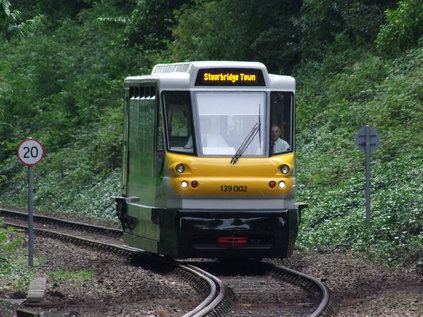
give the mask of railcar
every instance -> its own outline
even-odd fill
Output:
[[[201,257],[224,258],[230,257],[277,258],[289,257],[292,253],[297,234],[300,210],[295,200],[295,79],[289,76],[269,74],[265,66],[256,62],[200,61],[192,62],[155,65],[150,75],[126,77],[124,81],[125,95],[125,114],[121,192],[120,196],[116,197],[117,213],[124,231],[123,239],[126,244],[146,251],[178,258],[190,258]]]

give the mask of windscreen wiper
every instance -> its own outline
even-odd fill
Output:
[[[254,138],[256,134],[260,131],[261,123],[259,122],[257,122],[253,127],[240,146],[237,150],[235,154],[232,158],[230,163],[234,165],[243,154],[250,144]]]

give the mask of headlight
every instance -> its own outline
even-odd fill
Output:
[[[182,164],[177,164],[175,168],[175,170],[178,174],[182,174],[185,170],[185,166]]]
[[[279,169],[282,174],[288,174],[290,171],[290,169],[288,165],[284,164],[280,166]]]
[[[284,189],[286,187],[286,183],[284,181],[280,181],[278,184],[279,188]]]
[[[187,181],[182,181],[181,184],[182,189],[183,188],[187,188],[189,184]]]

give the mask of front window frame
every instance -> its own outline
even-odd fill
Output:
[[[260,132],[264,141],[263,150],[260,154],[251,154],[245,153],[244,157],[268,157],[293,152],[295,149],[295,94],[291,91],[263,90],[226,90],[166,90],[161,92],[162,110],[165,126],[164,130],[166,146],[167,151],[183,154],[206,157],[231,157],[234,153],[221,154],[205,153],[202,148],[201,140],[198,139],[201,123],[199,119],[200,114],[198,109],[197,100],[197,94],[206,93],[258,93],[263,94],[264,105],[260,108],[265,112],[261,116],[261,127]],[[179,147],[177,148],[171,146],[169,127],[170,120],[166,102],[166,93],[186,94],[186,99],[189,103],[186,108],[188,116],[187,121],[187,128],[190,133],[190,141],[186,135],[187,143],[192,144],[192,148],[188,149]],[[284,134],[289,133],[289,137],[285,141],[289,143],[289,149],[283,152],[272,153],[271,134],[272,124],[276,122],[281,125],[281,119],[276,116],[272,103],[274,94],[284,94],[289,95],[289,110],[283,110],[288,112],[286,123],[288,127]]]
[[[165,126],[165,133],[166,147],[167,151],[177,153],[191,155],[197,155],[196,151],[195,142],[195,132],[193,122],[192,102],[191,91],[189,90],[165,90],[161,92],[161,99],[163,107],[163,111]],[[171,135],[172,118],[169,118],[169,110],[170,106],[167,100],[167,94],[186,94],[185,98],[187,103],[186,112],[187,118],[186,116],[187,123],[186,127],[187,131],[187,135],[179,136],[181,135]],[[171,143],[173,142],[172,137],[181,137],[177,145]]]
[[[246,129],[244,134],[239,137],[243,140],[237,140],[240,142],[233,142],[227,141],[228,136],[225,136],[225,139],[230,146],[231,150],[227,150],[226,147],[222,147],[222,153],[208,153],[204,151],[202,141],[200,138],[201,121],[199,107],[198,96],[204,94],[234,94],[250,94],[251,96],[256,95],[262,95],[262,104],[258,104],[261,110],[260,123],[260,128],[261,146],[262,148],[260,153],[252,154],[248,154],[248,148],[244,156],[245,157],[266,157],[268,150],[268,145],[266,140],[268,139],[267,127],[268,117],[268,104],[269,96],[266,90],[194,90],[192,96],[194,125],[196,130],[197,141],[196,145],[198,155],[205,157],[232,157],[254,125],[255,124],[250,124]],[[239,134],[239,129],[234,132]],[[256,142],[258,142],[255,137]]]

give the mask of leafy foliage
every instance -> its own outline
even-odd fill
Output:
[[[338,43],[340,50],[351,47],[351,45],[368,46],[376,37],[378,33],[380,25],[385,17],[383,12],[386,8],[395,4],[396,0],[384,1],[375,0],[371,1],[328,0],[304,0],[300,15],[293,21],[299,32],[300,42],[303,58],[310,58],[313,60],[325,56],[328,46],[330,47],[332,43]]]
[[[174,14],[174,10],[187,6],[193,2],[189,0],[160,0],[152,1],[138,0],[131,14],[128,25],[125,30],[126,37],[129,45],[138,47],[143,50],[153,50],[157,51],[166,48],[167,42],[172,39],[172,28],[176,22]]]
[[[69,205],[78,210],[78,197],[85,198],[83,209],[94,214],[113,213],[109,198],[99,200],[100,191],[110,196],[118,191],[119,182],[118,171],[120,164],[120,150],[123,116],[121,94],[121,85],[123,77],[141,67],[141,58],[136,50],[124,47],[123,26],[110,24],[99,19],[117,13],[113,0],[80,12],[75,20],[67,19],[63,20],[60,26],[52,30],[50,25],[40,24],[35,32],[12,45],[1,43],[4,59],[0,59],[1,69],[0,76],[3,80],[0,86],[0,159],[0,190],[2,194],[2,203],[26,205],[25,194],[26,172],[23,166],[16,162],[16,146],[24,138],[30,136],[37,138],[43,143],[46,151],[46,159],[36,167],[37,175],[42,181],[35,184],[37,192],[35,204],[40,208],[69,211]],[[114,178],[109,187],[98,185],[105,182],[110,177]],[[120,14],[124,14],[126,9],[122,9]],[[126,58],[130,53],[134,58]]]
[[[422,258],[423,232],[421,206],[423,194],[423,154],[421,124],[423,119],[422,100],[422,83],[415,80],[423,75],[423,69],[420,61],[423,57],[423,49],[417,48],[388,64],[385,59],[372,55],[362,55],[342,71],[323,79],[319,85],[307,86],[307,79],[300,90],[298,117],[305,119],[299,121],[299,170],[298,177],[300,185],[299,191],[301,200],[310,202],[311,208],[305,212],[300,244],[309,247],[347,247],[357,251],[365,252],[376,260],[387,261],[393,264],[402,263],[411,257]],[[354,133],[366,123],[380,130],[382,146],[372,156],[372,218],[370,227],[365,226],[364,168],[363,155],[354,147]],[[325,70],[332,61],[329,57],[320,67]],[[314,69],[315,75],[323,72]],[[311,81],[320,79],[309,77]]]
[[[7,40],[9,40],[13,37],[20,37],[31,31],[35,25],[39,21],[39,17],[34,18],[26,21],[22,21],[21,16],[21,12],[18,10],[12,10],[11,7],[10,1],[6,0],[0,0],[0,31]]]
[[[5,270],[8,268],[8,264],[9,264],[12,258],[13,254],[16,250],[17,245],[19,244],[19,240],[9,240],[9,236],[14,232],[10,229],[8,229],[0,231],[0,242],[1,240],[0,247],[0,274],[4,274]],[[0,225],[3,225],[3,222],[0,218]]]
[[[423,3],[418,0],[403,0],[395,10],[386,10],[387,19],[387,23],[383,25],[378,35],[376,42],[380,50],[389,54],[396,54],[417,45],[422,38],[423,34]]]
[[[300,1],[268,1],[264,2],[257,0],[222,0],[218,1],[197,1],[197,5],[180,11],[178,18],[178,24],[173,31],[175,39],[169,46],[170,60],[259,60],[266,64],[271,71],[278,72],[284,68],[287,72],[298,60],[298,51],[296,47],[297,40],[292,18],[300,11]],[[268,21],[273,21],[269,27]]]
[[[405,0],[396,5],[396,0],[314,0],[292,1],[226,0],[130,1],[110,0],[96,1],[88,0],[55,2],[51,0],[17,2],[21,18],[11,9],[8,1],[0,0],[0,23],[2,35],[10,41],[0,41],[0,199],[2,204],[26,206],[26,169],[16,160],[16,148],[19,142],[30,135],[44,143],[46,157],[35,169],[35,208],[65,212],[76,212],[97,217],[114,218],[114,207],[109,197],[119,192],[119,173],[123,117],[122,104],[122,81],[125,76],[149,73],[153,64],[159,62],[209,59],[244,60],[258,60],[266,64],[271,72],[294,74],[298,84],[297,130],[299,199],[308,203],[311,207],[304,213],[299,242],[302,246],[315,248],[344,246],[394,264],[408,258],[421,259],[422,239],[422,169],[422,70],[423,50],[419,47],[421,31],[421,5],[419,1]],[[382,147],[372,155],[372,222],[369,228],[364,225],[363,156],[354,146],[354,136],[357,130],[367,124],[378,129],[382,137]],[[34,16],[40,17],[24,37],[8,36],[4,30],[15,27]],[[381,57],[373,48],[376,43],[381,52],[394,52],[396,57]],[[12,262],[2,262],[8,270]],[[0,238],[0,249],[6,241]]]
[[[18,288],[22,289],[28,285],[32,276],[27,264],[23,262],[27,258],[18,250],[22,241],[16,231],[11,228],[2,229],[0,231],[0,280],[8,282],[0,285],[0,291],[7,288],[9,284],[16,286]],[[3,227],[3,222],[0,218],[0,227]]]

